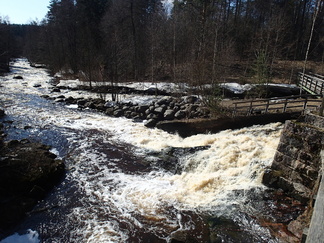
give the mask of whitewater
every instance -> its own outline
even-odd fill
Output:
[[[174,239],[182,241],[202,242],[231,239],[227,242],[237,242],[229,235],[213,235],[212,230],[217,227],[216,220],[221,226],[231,221],[240,228],[243,240],[238,242],[276,242],[267,229],[260,226],[251,216],[257,214],[258,210],[250,198],[251,192],[260,195],[266,188],[260,183],[265,168],[272,162],[282,129],[281,123],[249,127],[237,130],[227,130],[213,134],[200,134],[185,138],[157,129],[146,128],[143,123],[135,123],[125,118],[114,118],[89,110],[81,110],[76,107],[54,102],[55,98],[60,95],[76,97],[97,97],[93,93],[67,89],[58,94],[50,92],[54,84],[46,69],[31,67],[26,59],[19,59],[12,63],[11,73],[0,78],[1,86],[0,101],[7,115],[4,121],[14,121],[5,123],[8,140],[27,138],[52,146],[52,151],[65,161],[67,172],[65,180],[45,199],[32,212],[17,229],[16,233],[1,241],[1,243],[17,242],[21,236],[27,242],[170,242]],[[153,162],[159,159],[156,155],[171,148],[193,148],[202,147],[193,153],[187,153],[179,157],[177,161],[180,171],[176,173],[160,168]],[[162,98],[154,96],[150,97],[125,97],[124,99],[136,99],[144,101]],[[44,99],[41,95],[50,95],[53,99]],[[19,75],[24,79],[15,79]],[[32,128],[25,129],[27,125]]]

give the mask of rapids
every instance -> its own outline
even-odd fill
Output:
[[[36,207],[14,231],[21,235],[32,232],[38,237],[40,242],[174,242],[229,242],[277,242],[266,228],[261,227],[255,218],[257,214],[262,214],[262,199],[265,188],[260,182],[264,168],[271,163],[279,140],[282,124],[276,123],[263,126],[256,126],[235,130],[228,130],[213,134],[201,134],[185,138],[156,129],[148,129],[141,123],[136,123],[124,118],[114,118],[88,110],[80,110],[75,107],[42,98],[41,95],[49,95],[54,98],[60,95],[79,97],[94,95],[81,91],[64,90],[60,93],[49,93],[53,86],[51,78],[45,69],[31,67],[26,59],[19,59],[12,63],[11,73],[0,77],[0,104],[8,115],[1,120],[5,125],[8,140],[26,138],[52,146],[52,151],[64,160],[68,169],[65,180],[54,189],[52,193]],[[151,165],[149,161],[155,161],[150,152],[158,153],[170,147],[187,148],[206,145],[204,150],[181,156],[178,160],[181,171],[177,174]],[[24,79],[15,79],[19,75]]]

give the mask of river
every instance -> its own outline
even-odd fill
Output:
[[[26,237],[32,242],[198,242],[279,242],[270,233],[268,229],[259,224],[257,218],[265,213],[262,198],[266,189],[260,182],[265,167],[271,163],[279,140],[282,124],[277,123],[234,130],[228,130],[213,134],[201,134],[185,138],[156,129],[148,129],[141,123],[135,123],[125,118],[114,118],[89,110],[83,110],[40,97],[45,94],[54,97],[59,95],[76,96],[91,95],[81,91],[64,90],[60,93],[51,93],[52,79],[45,69],[31,67],[26,59],[18,59],[11,65],[11,73],[0,77],[0,103],[7,115],[3,120],[8,135],[6,139],[21,139],[26,138],[52,146],[52,151],[65,161],[67,171],[65,179],[42,201],[35,207],[15,230],[16,234],[12,238]],[[190,148],[199,146],[207,146],[189,153],[179,153],[176,162],[179,168],[177,173],[159,167],[159,155],[171,148]],[[18,75],[24,79],[15,79]]]

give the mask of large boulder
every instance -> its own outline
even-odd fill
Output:
[[[40,200],[63,178],[65,171],[64,164],[61,160],[57,160],[55,155],[49,151],[49,147],[47,146],[36,143],[32,143],[27,140],[20,141],[14,140],[3,144],[0,150],[0,229],[3,229],[14,225],[22,219],[26,212],[32,209],[36,204]]]

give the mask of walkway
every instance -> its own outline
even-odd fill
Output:
[[[315,95],[323,95],[324,93],[324,76],[323,76],[316,74],[304,74],[300,72],[299,74],[298,72],[298,81],[299,79],[298,86],[300,87],[309,93]]]
[[[291,96],[275,98],[263,99],[256,99],[245,101],[233,102],[231,106],[227,108],[232,112],[232,116],[247,116],[263,114],[272,113],[277,113],[300,112],[302,113],[306,110],[319,110],[321,106],[322,100],[318,99],[318,95],[300,95],[298,96]]]

